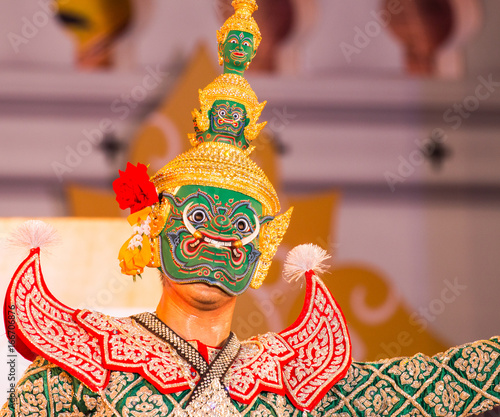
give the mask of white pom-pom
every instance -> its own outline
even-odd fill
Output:
[[[19,247],[31,249],[36,248],[46,248],[58,242],[59,240],[58,236],[55,230],[51,225],[39,220],[29,220],[19,226],[8,239],[9,246]]]
[[[289,282],[299,280],[307,272],[312,270],[316,276],[328,270],[329,266],[324,263],[327,259],[332,258],[325,250],[314,244],[303,244],[296,247],[289,252],[286,258],[283,273],[284,278]]]

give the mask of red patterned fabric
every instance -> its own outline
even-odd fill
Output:
[[[153,384],[159,391],[165,394],[191,389],[201,376],[192,374],[191,366],[184,362],[167,343],[160,340],[130,318],[114,318],[99,313],[83,310],[74,310],[57,301],[46,287],[40,267],[39,249],[34,249],[15,273],[6,295],[5,308],[15,306],[16,335],[18,339],[17,348],[31,358],[35,355],[40,355],[72,374],[94,391],[99,391],[106,388],[111,370],[138,373]],[[295,406],[302,410],[312,410],[326,392],[345,375],[351,362],[351,347],[346,324],[340,309],[326,287],[319,278],[307,273],[306,301],[302,313],[293,325],[279,334],[268,333],[243,342],[240,352],[226,375],[226,383],[231,397],[238,402],[249,404],[262,392],[266,391],[288,396]]]

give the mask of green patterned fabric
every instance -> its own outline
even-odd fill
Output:
[[[454,348],[432,357],[419,354],[409,358],[398,358],[370,363],[354,362],[344,379],[335,386],[312,412],[304,413],[294,408],[287,398],[270,393],[263,393],[250,405],[234,403],[242,416],[323,416],[338,417],[361,416],[422,416],[445,417],[466,416],[485,412],[500,404],[500,338],[496,337],[490,340],[478,342]],[[112,372],[109,384],[102,394],[92,392],[76,379],[58,367],[41,358],[36,359],[19,382],[14,394],[0,412],[0,417],[13,416],[53,417],[92,416],[162,417],[175,414],[175,409],[180,408],[188,396],[189,390],[175,395],[162,395],[152,385],[136,373]]]

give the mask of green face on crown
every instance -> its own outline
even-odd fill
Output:
[[[209,111],[210,128],[204,132],[196,132],[199,140],[205,142],[220,142],[229,144],[243,149],[247,148],[249,144],[244,135],[244,130],[249,122],[245,106],[237,102],[229,100],[216,100]]]
[[[223,57],[224,73],[232,73],[234,74],[243,75],[249,63],[251,62],[256,53],[253,34],[235,30],[230,30],[224,43],[219,46],[220,52]]]
[[[176,195],[162,194],[170,202],[170,212],[160,240],[162,271],[173,281],[184,284],[201,282],[218,287],[230,295],[238,295],[247,289],[254,275],[259,258],[261,254],[258,249],[258,238],[260,226],[271,219],[270,217],[262,218],[262,206],[257,200],[238,192],[214,187],[187,185],[180,188]]]

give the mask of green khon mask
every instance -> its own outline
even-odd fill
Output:
[[[219,44],[220,54],[223,58],[224,69],[224,73],[229,73],[242,75],[254,57],[256,52],[253,34],[246,32],[235,30],[230,30],[223,44]]]
[[[258,261],[261,254],[258,249],[258,237],[261,225],[273,219],[269,216],[262,219],[262,206],[258,201],[241,193],[225,189],[207,186],[186,185],[181,187],[175,196],[164,193],[162,197],[168,199],[170,206],[170,212],[160,239],[161,269],[173,281],[183,284],[199,282],[216,286],[231,295],[239,295],[247,289],[255,272]]]
[[[244,130],[250,121],[247,115],[246,109],[244,105],[232,100],[215,100],[208,113],[210,124],[209,129],[204,132],[197,131],[197,137],[200,142],[217,142],[226,143],[238,147],[245,150],[249,145],[248,141],[245,137]]]

